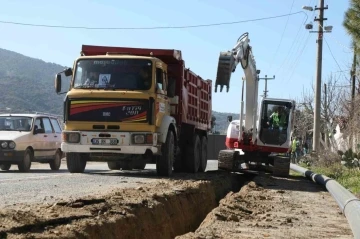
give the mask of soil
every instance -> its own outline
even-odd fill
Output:
[[[24,205],[14,208],[0,210],[0,238],[145,238],[149,239],[156,238],[171,238],[196,229],[211,210],[218,205],[218,201],[234,188],[240,189],[240,181],[244,182],[242,176],[232,175],[225,173],[209,173],[197,175],[192,179],[183,179],[190,177],[178,175],[182,179],[160,180],[155,183],[149,183],[143,184],[136,188],[118,189],[109,194],[89,197],[66,201],[60,201],[52,205]]]
[[[220,201],[220,205],[211,211],[196,231],[179,236],[175,239],[214,238],[327,238],[354,238],[346,219],[340,211],[335,201],[328,192],[312,182],[298,177],[291,177],[287,179],[281,178],[274,178],[263,175],[246,184],[240,191],[235,193],[231,192],[227,194],[225,198]]]
[[[180,175],[176,178],[143,184],[136,188],[119,189],[113,190],[110,194],[81,198],[76,200],[60,201],[52,205],[23,205],[17,208],[0,210],[0,238],[123,238],[145,238],[149,239],[162,238],[246,238],[353,238],[345,217],[340,213],[337,205],[330,195],[319,186],[301,177],[275,178],[266,175],[252,176],[214,172],[191,178]]]

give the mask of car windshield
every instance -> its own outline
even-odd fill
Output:
[[[89,89],[99,88],[102,89],[111,89],[134,90],[150,90],[152,83],[152,63],[150,60],[138,59],[88,59],[78,60],[76,67],[73,86],[74,88]]]
[[[33,119],[31,117],[19,116],[0,116],[0,131],[30,131],[32,127],[31,127]]]

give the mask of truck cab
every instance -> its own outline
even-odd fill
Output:
[[[175,50],[165,50],[130,48],[116,48],[84,45],[80,56],[75,61],[72,69],[64,70],[65,75],[72,77],[69,90],[64,100],[64,127],[61,148],[67,154],[67,166],[70,172],[84,172],[87,161],[103,161],[108,163],[109,169],[115,170],[124,169],[144,169],[146,164],[154,160],[157,162],[157,170],[159,175],[170,175],[175,158],[178,122],[176,120],[178,113],[171,111],[171,104],[178,105],[179,91],[175,94],[177,67],[173,67],[172,78],[168,73],[168,63],[177,62],[181,54]],[[61,73],[56,75],[55,84],[56,92],[61,94]],[[165,158],[166,154],[170,159]]]

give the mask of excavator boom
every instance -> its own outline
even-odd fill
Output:
[[[250,65],[251,73],[256,79],[256,63],[251,51],[251,47],[249,44],[250,41],[248,37],[248,33],[246,32],[239,37],[236,44],[232,50],[220,53],[218,64],[216,80],[215,85],[215,92],[217,92],[217,86],[220,86],[220,93],[225,85],[228,93],[230,86],[231,73],[235,72],[237,65],[240,63],[243,69],[246,70]]]

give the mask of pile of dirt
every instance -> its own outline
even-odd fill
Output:
[[[320,187],[304,179],[294,178],[285,179],[281,178],[272,178],[265,175],[257,177],[252,181],[246,184],[240,191],[235,193],[231,192],[227,194],[225,198],[220,201],[220,205],[211,211],[195,232],[191,232],[175,238],[177,239],[234,238],[332,238],[336,237],[343,238],[352,238],[352,234],[345,218],[339,213],[337,205],[328,192],[319,190]]]
[[[218,200],[236,187],[240,188],[240,183],[242,179],[235,175],[218,173],[213,175],[209,174],[204,179],[192,180],[161,180],[155,183],[148,183],[135,189],[131,188],[115,190],[110,194],[96,197],[90,197],[69,201],[63,201],[50,205],[22,205],[21,208],[0,210],[0,238],[132,238],[171,238],[196,229],[210,211],[218,205]]]

